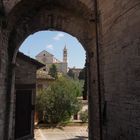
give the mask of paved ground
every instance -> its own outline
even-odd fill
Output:
[[[52,129],[36,129],[35,132],[35,136],[36,140],[88,140],[88,134],[86,130],[88,128],[85,126],[76,126],[78,127],[73,126],[69,126],[69,127],[58,128]]]

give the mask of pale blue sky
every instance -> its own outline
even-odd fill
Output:
[[[51,31],[41,31],[29,36],[22,44],[20,48],[20,51],[29,56],[33,58],[40,52],[44,50],[45,50],[52,54],[58,59],[61,61],[62,61],[63,57],[63,49],[66,44],[68,51],[68,66],[71,68],[75,66],[77,68],[83,68],[85,63],[85,51],[84,49],[76,38],[68,34],[63,32]]]

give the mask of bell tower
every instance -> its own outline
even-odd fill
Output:
[[[67,51],[66,44],[63,50],[63,62],[66,63],[67,63]]]

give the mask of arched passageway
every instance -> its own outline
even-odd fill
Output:
[[[56,30],[63,31],[72,35],[76,37],[81,43],[85,49],[87,54],[88,72],[90,78],[88,80],[89,90],[88,88],[89,96],[89,110],[91,108],[95,111],[89,111],[89,128],[92,132],[95,131],[94,133],[97,134],[97,137],[100,137],[100,123],[98,98],[98,94],[96,95],[96,86],[95,86],[90,85],[93,80],[95,85],[97,84],[97,80],[95,80],[97,76],[96,69],[96,62],[95,64],[96,59],[94,59],[96,44],[95,40],[96,38],[96,34],[93,10],[83,3],[84,2],[76,1],[77,2],[71,1],[68,6],[66,1],[60,2],[62,1],[47,1],[33,2],[31,6],[30,1],[23,0],[14,7],[9,14],[8,23],[8,29],[10,30],[9,35],[9,45],[8,49],[9,53],[9,60],[14,66],[16,63],[16,56],[21,43],[25,40],[27,36],[34,33],[45,29],[50,30]],[[6,135],[12,138],[14,133],[12,127],[14,127],[13,119],[9,119],[13,116],[14,97],[14,78],[15,72],[14,68],[9,70],[10,77],[8,78],[12,80],[8,82],[11,88],[9,91],[9,97],[12,103],[7,105],[11,113],[6,118],[10,120],[8,124],[9,130]],[[96,96],[96,101],[95,106],[93,101],[93,91]],[[89,135],[90,139],[94,136],[92,135],[89,130]],[[96,124],[96,129],[93,128],[93,123]],[[93,67],[95,72],[89,72],[93,71]],[[94,113],[97,116],[93,116]],[[80,8],[77,8],[77,4],[78,6]]]
[[[89,140],[125,140],[136,140],[140,139],[139,131],[140,133],[140,123],[139,118],[140,114],[139,109],[140,109],[139,94],[139,80],[140,82],[139,72],[140,68],[139,61],[140,52],[139,54],[140,39],[139,35],[140,11],[140,2],[137,0],[132,1],[128,0],[123,1],[95,0],[45,0],[47,1],[39,0],[1,0],[0,3],[0,77],[1,81],[0,86],[0,101],[2,101],[2,105],[0,108],[0,139],[5,140],[13,139],[13,132],[14,128],[13,123],[14,87],[14,70],[17,50],[26,37],[32,33],[46,29],[64,31],[76,37],[81,43],[84,46],[87,53],[87,62],[89,78],[88,83],[89,87],[88,92],[89,90]],[[102,100],[99,96],[99,88],[102,96]],[[98,71],[100,65],[100,74]],[[98,32],[100,36],[96,36]],[[97,47],[99,47],[99,54],[97,48]],[[100,79],[102,81],[98,84]],[[102,104],[98,103],[102,101]],[[101,115],[101,109],[103,110]]]
[[[33,75],[32,68],[34,66],[30,67],[22,64],[19,60],[19,51],[16,60],[16,64],[18,64],[16,69],[19,68],[18,73],[16,70],[15,74],[16,78],[15,79],[16,88],[15,91],[21,95],[20,93],[23,89],[26,95],[25,89],[30,85],[30,89],[32,85],[36,82],[36,101],[40,103],[40,89],[44,89],[44,90],[53,84],[54,80],[49,74],[49,67],[53,62],[57,68],[57,75],[59,80],[68,76],[70,77],[73,82],[78,82],[77,86],[78,90],[77,89],[78,96],[80,95],[81,102],[82,108],[79,112],[71,116],[70,123],[74,123],[76,126],[71,128],[73,134],[69,135],[66,132],[67,138],[64,134],[69,127],[62,127],[60,133],[52,133],[50,137],[49,134],[45,135],[45,139],[57,139],[61,140],[65,138],[70,139],[80,137],[79,139],[83,137],[87,138],[88,134],[87,128],[88,128],[87,123],[84,123],[84,126],[79,126],[78,132],[74,130],[78,123],[82,125],[81,121],[80,112],[87,111],[88,106],[87,103],[87,97],[86,92],[84,92],[84,97],[83,94],[82,88],[84,85],[84,78],[85,76],[84,71],[79,78],[79,72],[84,68],[85,64],[85,57],[86,57],[84,48],[76,38],[66,33],[57,31],[41,31],[28,36],[19,48],[20,52],[22,52],[26,55],[31,57],[38,61],[46,64],[46,66],[41,68],[42,69],[37,70],[37,74],[35,82],[32,80],[31,76]],[[26,117],[26,115],[23,117],[27,110],[22,109],[21,102],[23,104],[27,104],[27,102],[20,101],[18,107],[18,112],[16,108],[16,111],[18,114],[15,124],[16,124],[16,136],[19,132],[23,132],[25,126],[28,131],[29,127],[21,124],[26,124],[28,121],[32,115]],[[39,103],[36,107],[35,123],[39,127],[38,122],[45,122],[48,126],[50,123],[48,119],[49,117],[48,113],[45,113],[45,117],[40,111],[40,106],[38,109]],[[57,102],[57,107],[60,108],[59,115],[55,104],[54,108],[52,107],[50,115],[54,114],[59,117],[62,112],[60,106],[62,106],[64,110],[66,108],[62,105],[64,98],[59,98],[59,102]],[[44,130],[48,131],[47,127],[46,129],[35,129],[35,138],[38,139],[42,136],[41,134]],[[23,88],[18,92],[17,88]],[[69,90],[71,94],[75,92],[70,90]],[[32,127],[32,123],[28,122]],[[59,93],[55,95],[57,99],[57,96]],[[84,100],[81,99],[82,95]],[[84,87],[85,91],[86,91],[86,87]],[[20,105],[21,107],[20,111],[19,109]],[[52,113],[56,111],[58,113]],[[61,115],[62,119],[64,115]],[[54,132],[56,129],[52,129]],[[63,83],[65,86],[66,82]],[[21,76],[21,71],[23,71]],[[59,88],[61,89],[61,84]],[[46,100],[46,104],[47,102],[49,100]],[[33,106],[35,104],[32,102]],[[29,119],[24,119],[28,117]],[[17,127],[20,128],[21,129],[17,129]],[[81,131],[84,133],[79,133]],[[44,76],[42,75],[44,72]],[[68,79],[67,83],[70,79]],[[66,93],[67,96],[67,90]],[[31,111],[34,112],[34,110]],[[40,128],[36,127],[34,128]],[[71,88],[70,84],[69,85]],[[16,95],[18,98],[17,94]],[[16,101],[17,103],[17,98]],[[22,136],[17,136],[20,137]]]

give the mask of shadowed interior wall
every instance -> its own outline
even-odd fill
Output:
[[[102,89],[103,93],[103,103],[106,107],[105,112],[103,118],[105,122],[103,127],[104,133],[103,139],[108,140],[136,140],[140,139],[140,0],[134,0],[132,1],[128,0],[98,0],[99,11],[100,33],[100,53],[102,77],[104,88]]]
[[[3,29],[2,28],[0,25],[0,139],[3,139],[4,137],[4,130],[6,127],[5,122],[6,122],[5,118],[6,114],[6,107],[7,97],[8,99],[7,94],[7,84],[8,86],[7,79],[7,71],[8,61],[7,46],[8,41],[7,36],[7,31]]]

